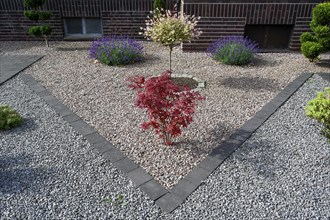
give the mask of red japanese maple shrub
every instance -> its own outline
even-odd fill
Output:
[[[128,79],[132,83],[128,86],[137,91],[136,106],[140,108],[146,108],[149,119],[149,121],[142,123],[141,127],[144,129],[154,128],[156,132],[166,145],[172,145],[172,138],[179,136],[183,127],[187,127],[193,120],[192,116],[194,113],[197,102],[206,99],[198,93],[200,92],[192,92],[188,86],[179,86],[174,84],[171,80],[171,71],[166,71],[160,76],[146,78],[142,76],[138,76]]]

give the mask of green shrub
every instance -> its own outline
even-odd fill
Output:
[[[318,121],[324,125],[323,133],[330,141],[330,88],[326,88],[323,92],[318,92],[317,97],[314,99],[309,101],[306,107],[305,108],[305,112],[307,116]]]
[[[300,37],[300,42],[303,43],[310,41],[311,42],[317,42],[317,41],[316,37],[312,35],[312,34],[308,32],[304,32]]]
[[[313,62],[320,54],[323,50],[323,48],[321,44],[317,42],[312,42],[308,41],[303,43],[302,42],[301,50],[304,56],[309,59],[310,62]]]
[[[29,34],[35,37],[44,37],[46,44],[47,48],[49,46],[48,41],[48,36],[51,34],[52,30],[50,26],[45,24],[42,23],[44,22],[39,22],[39,20],[43,21],[47,20],[51,17],[52,13],[47,11],[43,11],[42,8],[46,0],[24,0],[24,7],[25,5],[24,16],[28,19],[34,21],[37,25],[31,26],[28,30],[28,34]],[[27,9],[32,8],[32,11]]]
[[[161,9],[165,10],[166,8],[166,4],[165,0],[154,0],[154,10],[158,10],[157,9],[161,10]]]
[[[304,33],[300,36],[301,48],[302,54],[312,62],[319,54],[324,53],[330,50],[330,2],[326,2],[319,4],[313,8],[312,13],[312,20],[310,24],[311,29],[314,33]]]
[[[21,116],[14,110],[8,106],[6,105],[0,105],[0,131],[6,130],[19,126],[22,122],[23,120]]]
[[[24,0],[24,6],[27,7],[36,8],[40,7],[44,4],[46,0]]]
[[[52,16],[52,13],[48,11],[40,11],[39,14],[40,20],[44,20],[42,21],[47,20]]]
[[[38,21],[39,19],[39,12],[38,12],[34,10],[27,10],[29,11],[24,11],[24,16],[30,20],[34,21]]]
[[[323,2],[325,3],[318,4],[312,11],[312,19],[311,26],[312,28],[318,26],[318,25],[325,26],[329,26],[330,24],[330,2]]]

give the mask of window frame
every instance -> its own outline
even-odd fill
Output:
[[[64,36],[67,37],[99,37],[103,35],[103,25],[102,18],[100,17],[64,17],[63,20],[64,32]],[[97,33],[87,34],[86,31],[86,19],[90,19],[88,18],[96,18],[100,20],[101,32],[102,33]],[[82,26],[82,33],[78,34],[69,34],[68,32],[68,28],[66,19],[74,19],[72,18],[79,19],[80,19]]]

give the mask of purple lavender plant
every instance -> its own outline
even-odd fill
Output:
[[[222,63],[230,65],[245,65],[251,62],[255,54],[258,50],[257,44],[246,37],[238,36],[230,36],[218,40],[214,42],[208,47],[207,52],[211,58]]]
[[[91,48],[89,51],[89,57],[97,60],[107,65],[125,65],[134,63],[139,62],[143,60],[143,46],[136,41],[126,36],[111,36],[107,37],[103,37],[96,40],[92,42]]]

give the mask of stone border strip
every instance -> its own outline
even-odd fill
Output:
[[[17,74],[31,65],[42,58],[44,56],[36,55],[0,55],[0,85],[2,84],[13,77]]]
[[[124,154],[100,135],[90,126],[57,99],[31,76],[21,72],[20,78],[73,127],[79,133],[85,137],[89,141],[93,148],[131,179],[138,188],[144,192],[165,212],[170,213],[186,200],[187,197],[220,165],[235,151],[282,105],[287,101],[290,97],[304,82],[310,78],[313,74],[309,73],[302,74],[292,82],[273,99],[260,110],[253,118],[248,121],[239,129],[225,142],[216,148],[187,175],[182,179],[169,191],[162,186],[142,168],[131,160]]]

